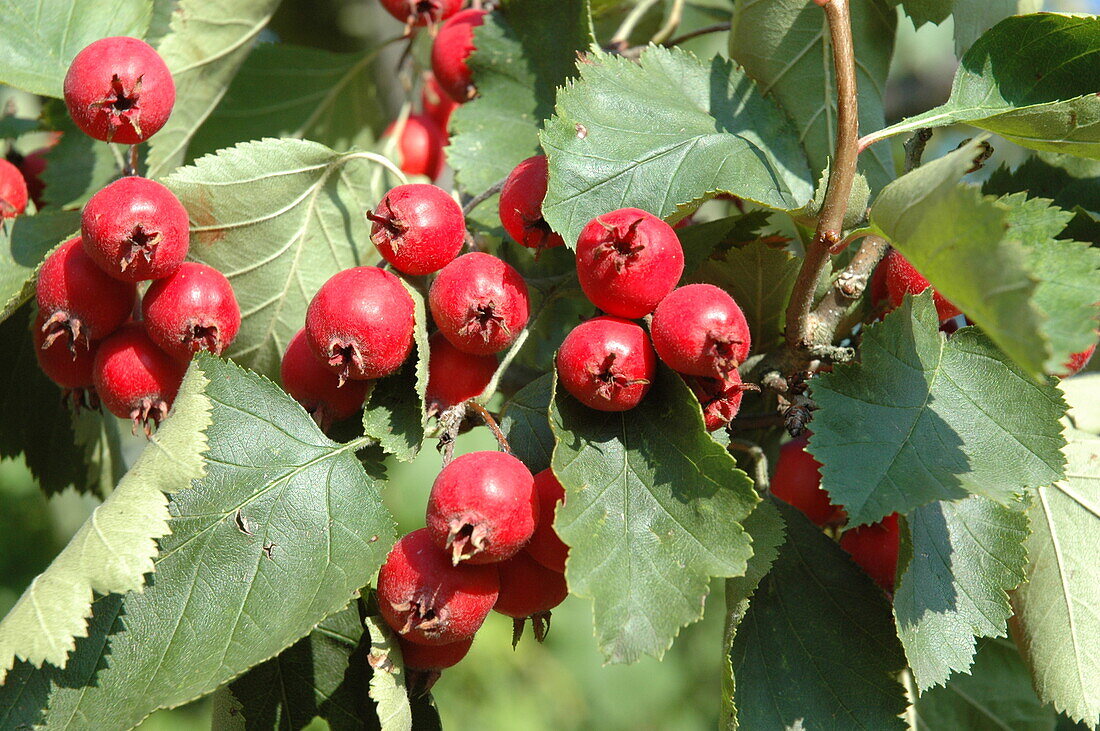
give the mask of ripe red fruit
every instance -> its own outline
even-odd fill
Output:
[[[485,564],[499,562],[516,554],[530,539],[538,520],[538,503],[531,472],[515,456],[495,451],[479,451],[460,456],[441,470],[434,482],[429,496],[426,513],[427,530],[437,546],[450,552],[453,563]]]
[[[434,320],[445,337],[456,347],[465,352],[480,355],[490,355],[505,349],[512,343],[526,325],[529,317],[529,303],[527,286],[522,276],[512,267],[496,257],[481,252],[472,252],[459,257],[443,268],[433,283],[429,293],[429,305]]]
[[[381,0],[382,6],[395,18],[404,23],[410,28],[414,26],[430,26],[441,22],[458,12],[462,4],[462,0]]]
[[[221,272],[204,264],[185,262],[171,275],[153,282],[142,299],[143,318],[149,337],[163,350],[180,361],[189,361],[194,353],[204,350],[221,355],[236,337],[241,321],[240,310],[231,284]]]
[[[1061,378],[1065,378],[1074,375],[1082,370],[1090,361],[1096,350],[1096,344],[1083,351],[1078,353],[1072,354],[1068,361],[1064,364],[1062,372],[1055,374]]]
[[[173,193],[160,183],[147,178],[133,176],[122,178],[106,186],[91,197],[81,213],[81,229],[85,251],[105,272],[118,279],[131,282],[163,278],[175,271],[185,258],[189,248],[189,221],[187,211]]]
[[[410,275],[423,275],[438,271],[457,257],[465,241],[465,219],[458,203],[440,187],[427,184],[407,184],[397,186],[386,193],[374,210],[366,212],[367,218],[372,222],[371,239],[383,257],[397,270]]]
[[[771,480],[770,489],[775,496],[793,506],[807,516],[811,521],[820,526],[837,525],[842,524],[846,519],[846,513],[842,508],[831,503],[829,495],[821,486],[820,465],[806,449],[808,441],[805,437],[800,437],[785,443],[781,446],[775,472]]]
[[[426,529],[419,529],[406,535],[394,546],[380,570],[376,586],[379,611],[388,624],[407,641],[428,645],[443,645],[472,638],[496,602],[499,590],[497,567],[489,565],[469,565],[453,566],[448,555],[433,542]]]
[[[499,217],[504,228],[515,241],[529,248],[540,249],[552,248],[564,245],[564,239],[558,234],[553,232],[543,216],[542,205],[547,191],[548,179],[548,161],[544,155],[536,155],[520,162],[508,176],[501,190],[499,202]]]
[[[686,376],[685,381],[699,400],[702,408],[706,430],[711,433],[729,424],[739,411],[745,387],[738,370],[732,370],[723,379],[707,377]]]
[[[467,65],[466,60],[475,49],[473,29],[483,24],[487,12],[479,9],[468,9],[457,13],[447,20],[439,30],[432,47],[431,56],[432,70],[441,87],[455,102],[462,103],[472,98],[476,94],[471,72]]]
[[[399,279],[391,273],[375,267],[355,267],[337,273],[322,286],[309,305],[306,316],[306,333],[313,352],[338,376],[341,385],[347,380],[366,380],[384,377],[399,369],[412,350],[415,321],[413,299]]]
[[[73,60],[64,79],[64,98],[70,114],[79,128],[94,139],[125,144],[136,144],[149,138],[163,126],[171,114],[175,99],[175,88],[172,76],[163,60],[153,48],[139,39],[128,37],[111,37],[96,41],[85,47]]]
[[[429,72],[425,75],[421,91],[421,105],[424,113],[435,121],[446,140],[448,136],[449,121],[453,112],[459,105],[443,89],[433,73]]]
[[[900,306],[906,294],[918,295],[930,286],[929,281],[924,277],[896,250],[890,250],[879,266],[884,272],[883,276],[891,310]],[[934,290],[933,298],[940,320],[946,320],[962,314],[958,308]]]
[[[881,522],[845,530],[840,539],[840,546],[851,555],[852,560],[858,565],[885,591],[889,593],[893,591],[897,566],[900,539],[898,517],[897,512],[885,517]]]
[[[304,407],[324,431],[333,423],[351,417],[362,407],[370,387],[370,381],[350,381],[340,387],[338,378],[315,355],[309,345],[304,328],[292,338],[282,358],[280,371],[283,389]]]
[[[526,619],[531,618],[537,642],[543,642],[549,629],[551,610],[561,604],[569,593],[564,574],[552,570],[535,561],[526,551],[521,551],[513,557],[499,564],[500,590],[494,610],[514,619],[513,646],[517,643],[522,633]]]
[[[186,367],[158,348],[149,337],[140,323],[129,323],[114,333],[100,344],[94,360],[93,373],[96,390],[104,406],[116,416],[133,420],[135,434],[138,426],[143,426],[147,435],[152,431],[149,422],[158,425],[165,418],[177,392]]]
[[[429,377],[426,393],[430,413],[438,413],[480,395],[489,384],[498,366],[497,357],[468,354],[454,347],[441,333],[437,332],[430,338]]]
[[[682,373],[699,376],[721,377],[737,368],[747,357],[752,344],[747,322],[741,309],[730,295],[718,287],[707,284],[691,284],[674,290],[656,307],[651,326],[653,344],[662,360],[673,369]]]
[[[4,158],[0,158],[0,219],[11,218],[21,215],[25,211],[29,196],[27,184],[22,172],[13,164]]]
[[[560,538],[553,526],[556,506],[565,500],[565,490],[549,467],[534,476],[534,484],[539,503],[539,517],[535,530],[530,539],[525,550],[533,559],[547,568],[560,573],[564,572],[569,548]]]
[[[130,316],[134,307],[135,285],[115,279],[103,272],[85,252],[79,236],[66,242],[48,256],[40,268],[36,288],[36,294],[39,311],[45,319],[40,327],[44,335],[44,345],[48,346],[63,336],[75,354],[80,344],[86,350],[90,341],[96,341],[106,337],[119,328]]]
[[[598,410],[615,412],[628,410],[637,406],[648,391],[656,371],[656,358],[648,336],[640,326],[628,320],[610,316],[602,316],[587,321],[574,328],[566,337],[555,358],[559,384],[585,405]]]
[[[473,637],[444,645],[427,645],[411,642],[398,635],[398,641],[401,651],[403,663],[407,669],[412,670],[437,672],[454,666],[468,654],[473,642]]]
[[[400,130],[397,142],[397,149],[399,156],[399,166],[406,174],[426,176],[434,180],[441,175],[445,162],[444,147],[446,143],[445,135],[434,120],[426,115],[414,114],[408,116]],[[382,137],[390,137],[397,128],[397,121],[385,129]]]
[[[48,378],[67,392],[72,392],[74,404],[81,404],[85,390],[94,394],[93,364],[97,347],[73,349],[65,337],[46,344],[46,334],[42,327],[46,321],[44,315],[40,312],[36,318],[32,335],[37,363]]]

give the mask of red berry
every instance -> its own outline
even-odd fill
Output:
[[[512,267],[498,258],[484,253],[475,252],[465,254],[444,267],[432,284],[429,295],[430,310],[439,329],[454,346],[465,352],[480,355],[489,355],[502,351],[511,344],[527,324],[529,315],[529,303],[527,286],[522,276]]]
[[[139,426],[144,426],[146,433],[150,432],[149,422],[158,425],[165,418],[179,387],[186,367],[158,348],[149,337],[140,323],[130,323],[121,328],[100,344],[94,360],[93,371],[96,390],[104,406],[116,417],[132,419],[135,432]]]
[[[441,333],[437,332],[430,338],[429,376],[426,398],[432,413],[438,413],[480,395],[490,383],[498,365],[496,357],[468,354],[454,347]]]
[[[306,332],[311,349],[339,378],[341,385],[347,380],[369,380],[383,377],[397,371],[412,351],[415,320],[413,299],[399,279],[391,273],[375,267],[355,267],[337,273],[322,286],[309,305],[306,317]]]
[[[472,74],[465,61],[475,49],[473,29],[483,24],[487,12],[479,9],[467,9],[456,14],[447,20],[439,30],[432,47],[431,56],[432,70],[441,87],[455,102],[462,103],[472,98],[476,92],[472,82]]]
[[[29,197],[28,187],[22,172],[13,164],[4,158],[0,158],[0,219],[16,217],[24,213]]]
[[[625,411],[636,407],[648,391],[656,371],[656,358],[648,336],[640,326],[631,321],[611,316],[602,316],[587,321],[574,328],[566,337],[555,358],[559,384],[585,405],[603,411]]]
[[[37,303],[44,320],[41,329],[45,335],[44,344],[48,346],[63,336],[72,349],[82,344],[86,350],[89,342],[103,339],[119,328],[130,316],[134,308],[135,285],[115,279],[103,272],[85,252],[79,236],[66,242],[48,256],[40,268],[36,288]]]
[[[513,646],[517,645],[527,619],[531,619],[537,641],[542,643],[549,629],[551,610],[561,604],[569,593],[564,574],[552,570],[535,561],[526,551],[521,551],[513,557],[499,564],[500,591],[494,611],[514,619]]]
[[[439,549],[424,528],[406,535],[394,546],[380,570],[376,586],[379,609],[386,622],[407,641],[429,645],[444,645],[472,638],[495,603],[499,592],[498,568],[490,565],[469,565],[453,566],[448,555]]]
[[[808,442],[804,436],[785,443],[781,446],[775,472],[771,480],[770,489],[775,496],[796,508],[819,526],[838,525],[846,521],[846,512],[841,508],[832,504],[829,495],[821,486],[820,465],[806,449]]]
[[[131,145],[144,141],[161,129],[171,114],[175,99],[175,88],[172,76],[163,60],[153,48],[139,39],[128,37],[111,37],[96,41],[85,47],[73,60],[64,79],[64,98],[70,114],[79,128],[94,139]]]
[[[875,310],[880,311],[888,307],[889,298],[889,294],[886,283],[886,267],[881,264],[876,267],[871,276],[868,287],[869,291],[870,304]]]
[[[55,340],[49,344],[45,343],[47,336],[43,329],[46,317],[40,312],[36,319],[32,335],[37,361],[41,369],[55,384],[68,391],[79,392],[92,389],[94,383],[93,372],[93,363],[97,345],[86,348],[71,348],[68,339],[64,337]]]
[[[367,212],[367,218],[372,222],[371,239],[385,259],[397,270],[410,275],[425,275],[439,270],[456,258],[463,247],[466,233],[464,216],[457,202],[441,188],[427,184],[407,184],[398,186],[387,192],[374,210]]]
[[[430,26],[441,22],[458,12],[462,5],[462,0],[381,0],[382,6],[395,18],[404,23],[409,27],[418,26]]]
[[[718,287],[707,284],[691,284],[675,290],[660,303],[654,312],[651,328],[654,347],[663,361],[673,369],[682,373],[699,376],[722,377],[737,368],[747,357],[752,344],[747,322],[741,309],[730,295]]]
[[[131,282],[163,278],[173,273],[186,257],[189,245],[189,221],[187,211],[173,193],[160,183],[147,178],[133,176],[122,178],[103,188],[91,197],[82,211],[81,228],[85,251],[105,272],[118,279]]]
[[[351,417],[362,407],[371,384],[367,381],[349,381],[341,387],[338,378],[315,355],[309,345],[304,328],[292,338],[282,358],[280,371],[283,388],[310,413],[324,431],[333,423]]]
[[[549,467],[534,476],[534,484],[539,503],[539,516],[536,528],[529,541],[525,550],[535,560],[547,568],[560,573],[564,572],[569,548],[558,535],[553,525],[557,505],[565,500],[565,490]]]
[[[893,591],[899,551],[899,528],[897,512],[885,517],[881,522],[845,530],[840,539],[840,546],[851,555],[852,560],[858,565],[885,591],[889,593]]]
[[[732,370],[722,379],[709,377],[685,376],[685,381],[699,400],[702,408],[706,431],[712,432],[724,427],[730,423],[739,411],[745,387],[738,370]]]
[[[459,105],[443,89],[433,73],[429,72],[425,75],[421,91],[421,105],[424,113],[435,121],[443,135],[445,140],[448,136],[449,121],[453,112]]]
[[[929,281],[924,277],[896,250],[891,250],[878,267],[884,270],[883,276],[891,310],[900,306],[906,294],[918,295],[930,286]],[[962,314],[958,308],[934,290],[933,299],[940,320],[946,320]]]
[[[221,355],[235,338],[241,324],[241,314],[232,286],[226,277],[216,269],[200,263],[185,262],[172,274],[151,284],[142,301],[143,320],[150,338],[164,351],[181,361],[189,361],[194,353],[205,350]]]
[[[450,552],[453,563],[485,564],[499,562],[516,554],[530,539],[538,519],[538,503],[531,472],[515,456],[495,451],[479,451],[460,456],[441,470],[434,482],[429,496],[426,514],[427,530],[437,546]]]
[[[1067,362],[1064,364],[1062,372],[1055,374],[1061,378],[1065,378],[1074,375],[1082,370],[1090,361],[1096,350],[1095,344],[1084,351],[1072,354]]]
[[[468,654],[473,642],[473,637],[444,645],[427,645],[411,642],[398,635],[398,641],[401,651],[403,663],[407,669],[423,671],[439,671],[452,667],[462,660]]]
[[[408,116],[400,130],[397,146],[400,169],[409,175],[420,175],[435,179],[442,173],[445,161],[444,147],[446,143],[445,135],[434,120],[426,115],[414,114]],[[398,126],[396,121],[385,130],[383,137],[390,137]]]
[[[499,202],[499,217],[504,228],[515,241],[529,248],[540,249],[552,248],[564,245],[564,239],[558,234],[553,232],[543,217],[542,206],[547,190],[548,180],[548,161],[544,155],[535,155],[519,163],[508,176],[501,190]]]

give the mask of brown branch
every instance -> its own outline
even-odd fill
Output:
[[[462,208],[464,216],[468,216],[476,207],[501,191],[508,177],[505,177],[493,184],[486,190],[468,201]]]
[[[880,237],[872,235],[864,238],[863,242],[846,269],[837,278],[814,311],[813,318],[831,333],[831,337],[836,335],[835,330],[850,305],[862,296],[877,265],[885,255],[888,248],[887,242]]]
[[[712,33],[730,31],[733,24],[727,22],[707,26],[690,31],[675,37],[667,41],[665,45],[669,47],[675,46],[698,37]]]
[[[497,441],[500,450],[508,454],[513,454],[506,437],[503,433],[493,415],[483,406],[475,401],[469,401],[466,406],[470,410],[478,414],[493,434]]]

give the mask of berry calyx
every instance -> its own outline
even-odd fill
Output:
[[[561,540],[553,526],[557,505],[565,501],[565,490],[549,467],[535,475],[534,484],[539,503],[539,516],[537,524],[525,550],[533,559],[547,568],[560,573],[564,573],[569,547]]]
[[[437,332],[430,338],[429,377],[426,392],[429,413],[436,414],[480,395],[490,383],[498,365],[496,357],[468,354],[454,347],[441,333]]]
[[[656,307],[651,326],[653,344],[662,360],[674,370],[696,376],[723,377],[738,367],[747,358],[751,345],[751,338],[747,322],[741,309],[730,295],[718,287],[707,284],[691,284],[674,290]]]
[[[426,529],[419,529],[404,536],[391,550],[379,572],[376,591],[380,612],[390,627],[409,642],[428,645],[444,645],[472,638],[497,600],[499,587],[497,567],[489,565],[452,565],[450,557],[433,542]]]
[[[371,384],[367,381],[349,381],[340,387],[338,376],[332,373],[314,354],[308,343],[304,328],[292,338],[283,356],[280,367],[281,382],[285,391],[303,406],[323,431],[327,431],[332,424],[351,417],[362,407]]]
[[[1088,364],[1095,352],[1097,346],[1093,345],[1084,351],[1072,354],[1068,360],[1064,365],[1062,371],[1056,374],[1059,378],[1065,378],[1076,374],[1082,370]]]
[[[95,139],[131,145],[145,141],[163,127],[171,114],[175,99],[175,85],[166,64],[153,48],[135,37],[110,37],[93,42],[76,55],[67,72],[63,87],[65,103],[74,121],[81,130]]]
[[[585,226],[578,239],[576,251],[576,264],[581,287],[591,302],[609,314],[631,319],[641,318],[652,312],[675,287],[683,273],[684,259],[681,244],[673,228],[659,218],[637,208],[625,208],[596,217]]]
[[[87,351],[89,343],[107,337],[129,319],[134,305],[135,285],[109,277],[85,252],[79,236],[64,243],[46,258],[40,269],[36,286],[36,296],[39,310],[44,318],[39,328],[44,334],[43,346],[50,347],[58,338],[64,338],[74,356],[82,349]]]
[[[237,336],[241,322],[240,310],[231,284],[221,272],[205,264],[185,262],[173,274],[152,283],[142,300],[143,321],[150,338],[163,350],[178,360],[188,361],[194,353],[204,350],[220,356]]]
[[[307,309],[305,328],[310,346],[315,354],[338,378],[341,385],[348,380],[369,380],[383,377],[397,371],[412,351],[415,322],[413,299],[399,279],[391,273],[375,267],[354,267],[337,273],[320,288]]]
[[[505,349],[511,344],[527,324],[529,313],[528,287],[519,272],[498,258],[485,253],[473,252],[459,257],[442,269],[432,285],[429,294],[429,305],[434,320],[445,337],[458,349],[477,355],[490,355]]]
[[[386,193],[373,211],[367,211],[367,218],[372,222],[371,239],[383,257],[398,271],[411,275],[424,275],[440,270],[458,256],[466,239],[465,219],[458,203],[440,187],[427,184],[406,184],[395,187]]]
[[[656,373],[656,358],[648,336],[637,323],[611,316],[602,316],[587,321],[574,328],[566,337],[556,357],[557,380],[568,392],[588,407],[604,411],[625,411],[636,407],[648,391]]]
[[[425,75],[421,91],[421,105],[423,113],[435,121],[446,140],[448,136],[449,121],[453,112],[459,105],[444,90],[433,73],[429,72]]]
[[[166,417],[184,374],[186,367],[158,348],[149,337],[140,323],[129,323],[104,340],[99,346],[94,360],[93,373],[96,390],[104,406],[117,417],[132,420],[134,434],[141,426],[147,435]]]
[[[96,349],[96,345],[86,348],[71,348],[67,338],[58,338],[46,344],[46,333],[42,328],[46,318],[40,312],[36,318],[32,332],[35,354],[39,366],[49,379],[62,388],[67,397],[71,396],[72,402],[78,410],[87,395],[89,404],[93,406],[98,405],[94,387],[93,366]]]
[[[828,493],[821,487],[820,464],[806,449],[808,442],[807,437],[799,437],[781,445],[775,471],[770,484],[772,494],[797,509],[818,526],[833,526],[843,524],[847,517],[843,508],[832,504]]]
[[[447,20],[440,28],[432,46],[431,57],[432,70],[442,89],[457,103],[464,103],[475,96],[476,90],[472,82],[472,74],[465,61],[475,49],[473,29],[483,24],[487,11],[479,9],[468,9],[457,13]]]
[[[445,135],[434,120],[426,115],[412,113],[399,128],[397,122],[391,124],[383,133],[383,137],[389,137],[398,132],[397,147],[399,167],[407,174],[425,176],[433,180],[439,177],[442,172],[445,162],[444,147],[446,143]]]
[[[877,523],[857,527],[845,530],[840,539],[840,547],[850,554],[853,561],[858,565],[887,593],[892,593],[894,587],[900,541],[898,518],[897,513],[893,513]]]
[[[186,257],[189,245],[189,221],[187,211],[173,193],[160,183],[147,178],[133,176],[122,178],[101,189],[89,199],[81,214],[81,229],[85,251],[105,272],[122,281],[135,282],[166,277],[174,272]]]
[[[884,271],[883,278],[891,310],[900,306],[906,294],[917,296],[931,286],[928,280],[922,275],[896,250],[891,250],[878,266]],[[933,299],[940,320],[946,320],[962,314],[957,307],[933,289]]]
[[[553,232],[543,216],[542,207],[548,184],[548,162],[546,156],[539,154],[526,159],[519,163],[508,176],[501,190],[499,201],[499,217],[504,228],[515,241],[528,248],[545,249],[564,245],[564,239],[558,234]]]
[[[29,197],[29,193],[27,183],[20,169],[6,159],[0,158],[0,219],[16,217],[24,213]]]
[[[730,423],[739,411],[744,392],[751,389],[743,383],[739,373],[736,369],[731,371],[723,378],[692,376],[685,376],[686,383],[700,402],[703,413],[706,431],[712,432],[724,427]]]
[[[445,20],[459,11],[462,5],[462,0],[380,0],[385,10],[398,20],[404,23],[408,31],[413,27],[433,26]]]
[[[435,544],[449,554],[453,563],[486,564],[502,561],[516,554],[530,539],[538,519],[538,505],[531,473],[517,458],[503,452],[481,451],[460,456],[442,469],[433,484],[429,497],[426,513],[427,530]]]
[[[404,637],[398,636],[398,642],[405,667],[410,670],[436,672],[452,667],[462,660],[468,654],[473,642],[473,637],[444,645],[426,645],[408,641]]]
[[[521,637],[527,619],[531,619],[536,639],[541,644],[550,628],[551,610],[561,604],[568,595],[568,589],[564,575],[548,568],[536,561],[525,551],[521,551],[513,557],[499,564],[500,590],[494,611],[513,618],[513,648]]]

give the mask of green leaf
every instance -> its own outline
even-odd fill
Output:
[[[0,26],[4,31],[0,36],[0,83],[10,85],[31,93],[61,98],[63,81],[70,63],[80,50],[92,42],[108,36],[143,36],[150,21],[150,4],[145,0],[114,0],[109,10],[97,3],[75,3],[70,0],[38,0],[31,4],[24,0],[0,0]]]
[[[956,56],[962,58],[967,50],[985,33],[1002,20],[1010,16],[1036,13],[1043,9],[1043,0],[955,0],[953,12]]]
[[[845,506],[853,526],[875,522],[893,512],[905,513],[936,500],[956,500],[974,492],[1004,504],[1013,504],[1025,493],[1063,477],[1063,440],[1058,420],[1067,408],[1052,384],[1032,382],[976,328],[964,328],[948,339],[938,329],[938,319],[929,291],[917,298],[909,297],[881,323],[868,328],[862,342],[862,363],[839,366],[813,380],[813,397],[820,408],[815,414],[810,451],[822,465],[822,484],[835,503]]]
[[[735,700],[740,725],[747,729],[904,729],[900,716],[906,707],[904,691],[894,677],[904,666],[904,658],[890,619],[888,604],[882,593],[838,546],[792,507],[776,502],[788,530],[775,562],[756,590],[732,645],[731,658],[737,683]]]
[[[773,98],[791,116],[816,179],[824,171],[834,151],[837,128],[836,84],[828,26],[824,12],[815,4],[799,0],[772,0],[768,2],[736,0],[729,40],[729,53],[759,85],[763,95]],[[851,28],[858,54],[857,72],[859,127],[866,130],[881,129],[885,124],[884,97],[895,37],[896,13],[882,0],[866,0],[851,4]],[[860,168],[874,190],[879,190],[897,175],[889,148],[876,148],[860,158]]]
[[[895,6],[901,5],[906,15],[910,17],[917,28],[929,22],[937,25],[943,22],[951,13],[956,0],[891,0]]]
[[[157,541],[170,541],[169,494],[186,490],[204,473],[203,454],[208,446],[203,432],[211,423],[211,405],[201,391],[207,386],[206,374],[193,368],[189,371],[176,398],[171,418],[165,421],[132,468],[103,503],[99,505],[47,569],[34,579],[0,625],[0,681],[19,660],[12,674],[52,675],[58,667],[65,667],[77,645],[90,643],[87,620],[93,609],[93,594],[142,592],[146,575],[156,570]],[[83,460],[76,458],[78,469],[83,469]],[[11,681],[0,689],[2,697]],[[68,430],[68,418],[60,422]]]
[[[608,662],[634,662],[644,654],[661,657],[681,627],[701,618],[710,577],[744,576],[751,553],[750,539],[741,526],[759,500],[748,477],[736,467],[733,458],[704,431],[698,402],[679,376],[662,366],[648,395],[639,406],[626,413],[599,412],[583,406],[562,390],[557,390],[549,415],[556,442],[552,468],[566,490],[567,498],[558,511],[555,525],[564,542],[571,546],[566,573],[571,593],[593,599],[597,641]]]
[[[172,497],[170,535],[161,539],[154,580],[141,593],[113,594],[96,601],[88,637],[80,639],[65,669],[35,669],[20,661],[0,691],[0,727],[44,723],[46,728],[66,727],[73,718],[109,719],[113,727],[130,728],[156,708],[176,706],[206,694],[285,649],[344,606],[371,580],[395,538],[393,522],[381,504],[378,481],[366,474],[354,452],[365,440],[339,445],[328,440],[305,411],[269,381],[209,355],[197,356],[180,396],[197,401],[197,408],[178,402],[163,428],[183,427],[198,409],[208,409],[206,475]],[[169,462],[157,471],[160,480],[183,478],[172,453],[152,447],[146,454]],[[126,512],[131,531],[150,522],[144,511]],[[199,442],[192,428],[186,435],[192,448]]]
[[[431,695],[427,693],[415,693],[410,696],[406,690],[403,662],[393,633],[379,615],[368,615],[365,620],[371,643],[369,662],[373,670],[368,693],[375,704],[375,711],[380,723],[381,731],[405,731],[412,728],[418,731],[441,731],[442,727],[439,714]]]
[[[475,31],[476,50],[468,61],[478,90],[478,97],[456,109],[451,122],[452,141],[447,150],[449,161],[462,188],[472,194],[479,194],[509,174],[514,166],[539,150],[538,132],[542,124],[552,113],[556,89],[576,74],[577,53],[584,53],[593,42],[587,1],[579,0],[506,0],[499,11],[487,16],[484,24]]]
[[[699,269],[707,259],[717,254],[726,252],[735,245],[743,245],[761,239],[771,216],[770,211],[756,209],[746,213],[689,225],[676,230],[684,251],[685,266],[684,271],[689,277]]]
[[[253,370],[274,378],[287,343],[304,324],[306,308],[313,295],[328,278],[344,268],[375,263],[379,255],[370,242],[365,210],[378,202],[385,184],[371,153],[337,153],[317,143],[297,140],[266,140],[246,143],[198,160],[194,165],[179,170],[165,181],[187,208],[192,220],[191,257],[223,271],[232,283],[242,311],[242,326],[227,355]]]
[[[13,140],[27,133],[38,130],[40,125],[37,119],[19,117],[7,115],[8,116],[0,116],[0,140]]]
[[[64,240],[79,232],[79,212],[47,211],[33,216],[20,216],[12,220],[6,220],[0,228],[0,300],[3,304],[0,314],[0,321],[7,318],[22,305],[33,297],[36,271],[48,253]]]
[[[570,82],[558,94],[555,114],[540,137],[550,162],[550,183],[543,210],[548,221],[572,246],[584,225],[595,216],[625,206],[635,206],[667,218],[723,191],[777,210],[797,210],[812,197],[814,180],[795,130],[777,105],[763,97],[754,82],[730,61],[717,57],[707,63],[682,50],[651,47],[636,62],[604,54],[591,54],[581,66],[581,78]]]
[[[553,389],[553,376],[548,372],[532,381],[520,390],[505,404],[501,417],[500,426],[507,438],[514,454],[535,474],[550,467],[554,444],[554,436],[549,423],[549,412]]]
[[[1011,615],[1007,593],[1024,581],[1023,571],[1028,559],[1023,544],[1029,533],[1027,517],[1022,511],[1009,509],[976,495],[957,502],[937,502],[915,509],[907,518],[908,537],[900,564],[900,578],[894,597],[894,612],[899,634],[919,692],[946,683],[952,672],[967,673],[975,654],[975,638],[1007,636],[1007,621]]]
[[[51,208],[80,209],[94,193],[119,177],[124,162],[122,146],[94,140],[76,127],[62,101],[48,101],[43,110],[43,116],[52,129],[61,133],[60,140],[46,153],[47,165],[41,176],[44,186],[44,200]],[[79,229],[79,219],[74,228]]]
[[[1070,407],[1067,416],[1070,425],[1078,430],[1100,435],[1100,408],[1096,408],[1100,401],[1100,373],[1086,373],[1061,381],[1060,386]]]
[[[1039,153],[1028,158],[1013,171],[1003,165],[993,172],[983,185],[983,192],[1000,196],[1023,191],[1030,197],[1051,199],[1055,206],[1073,212],[1074,218],[1058,237],[1094,242],[1100,241],[1100,162],[1066,155]]]

